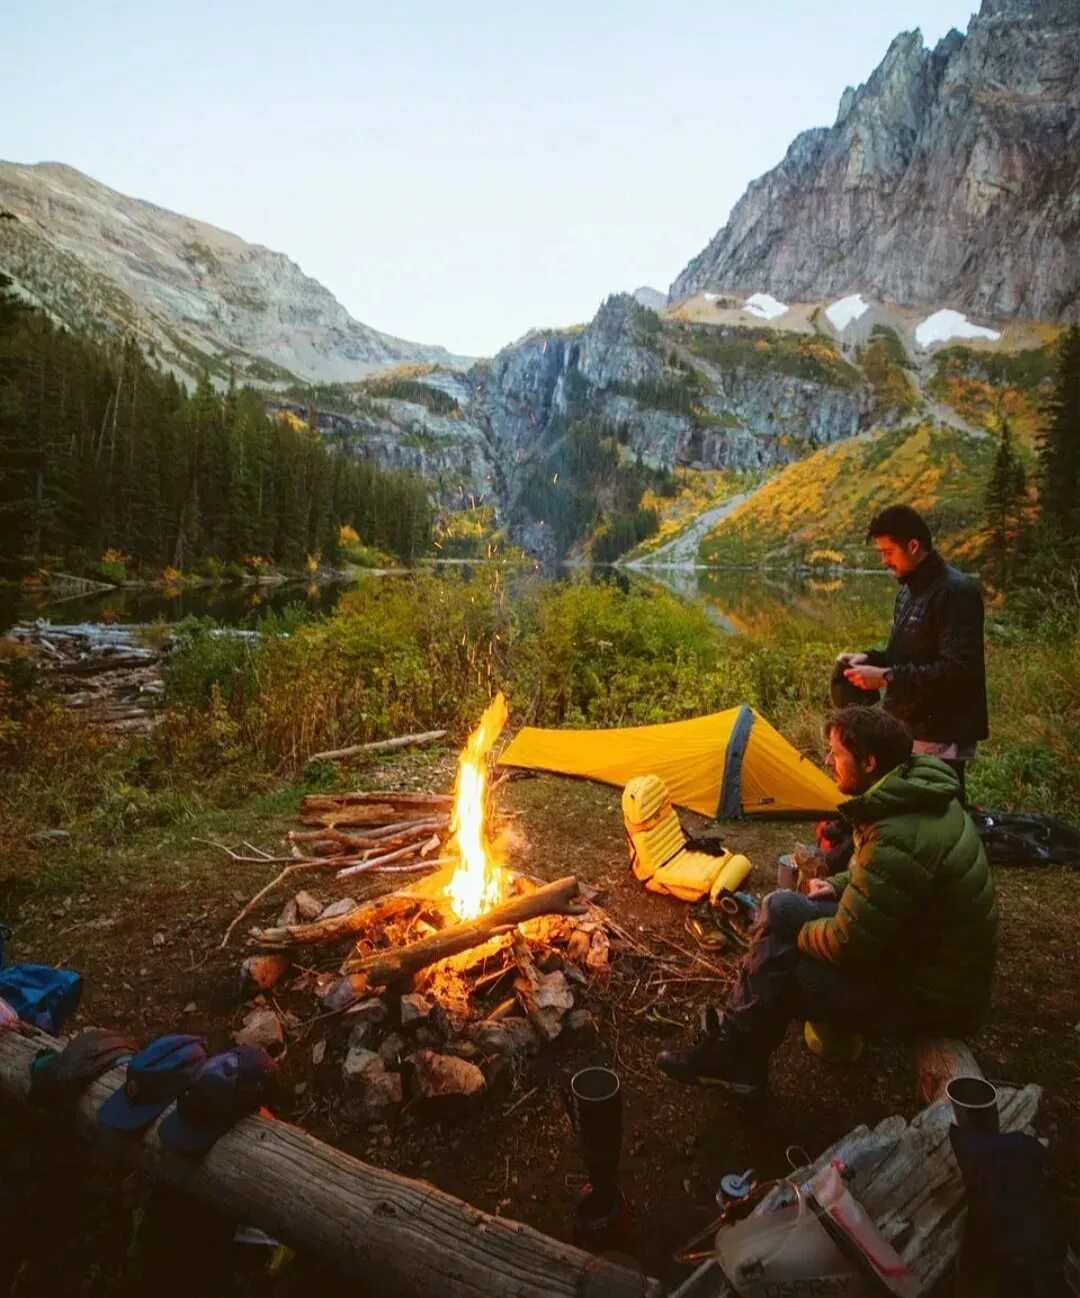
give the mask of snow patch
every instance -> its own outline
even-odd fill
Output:
[[[825,313],[830,323],[838,332],[842,332],[848,325],[857,320],[868,310],[870,304],[865,301],[860,294],[854,294],[838,300],[825,309]]]
[[[915,329],[915,341],[922,348],[954,338],[980,338],[997,341],[1001,336],[1000,332],[972,324],[963,313],[950,309],[943,309],[924,319]]]
[[[703,299],[707,303],[714,303],[719,300],[719,295],[715,293],[705,292],[702,295]]]
[[[781,302],[771,295],[764,293],[756,293],[747,299],[743,306],[745,310],[763,319],[770,320],[785,314],[788,310],[788,305]]]

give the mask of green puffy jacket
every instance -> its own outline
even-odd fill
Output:
[[[841,804],[839,812],[853,824],[855,848],[850,871],[832,877],[840,901],[835,916],[810,922],[799,931],[799,949],[813,958],[842,967],[871,971],[925,1013],[928,1025],[943,1033],[961,1033],[978,1026],[988,1003],[996,955],[997,908],[992,875],[973,823],[957,799],[958,779],[952,768],[933,756],[914,756],[858,797]]]

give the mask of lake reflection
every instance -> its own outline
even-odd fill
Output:
[[[697,568],[644,568],[632,570],[634,583],[663,588],[684,601],[701,605],[710,621],[726,634],[769,640],[781,625],[786,632],[819,631],[835,621],[841,607],[847,620],[854,616],[870,625],[888,626],[897,587],[886,574],[818,575],[767,572],[763,570],[740,570]]]
[[[610,583],[623,590],[661,587],[687,603],[701,605],[710,621],[725,634],[746,636],[766,642],[778,634],[820,634],[842,609],[847,622],[853,615],[865,619],[868,626],[887,626],[896,586],[885,576],[860,574],[848,576],[779,574],[753,570],[660,567],[639,569],[574,566],[542,573],[532,569],[505,569],[480,563],[455,565],[452,572],[466,583],[494,571],[510,592],[530,590],[546,581],[581,580]],[[348,591],[362,589],[367,582],[409,580],[408,575],[361,575],[357,581],[321,585],[296,583],[175,589],[123,590],[57,600],[26,596],[15,587],[0,591],[0,632],[17,620],[43,618],[53,623],[105,622],[144,623],[159,620],[176,623],[189,616],[211,617],[225,625],[252,626],[268,612],[280,612],[298,602],[314,613],[329,613]],[[429,571],[452,571],[435,567]]]

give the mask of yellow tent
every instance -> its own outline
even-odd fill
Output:
[[[834,783],[753,709],[744,707],[675,723],[621,729],[584,731],[523,728],[500,756],[499,765],[540,770],[592,779],[621,787],[634,776],[653,774],[665,782],[675,804],[717,818],[745,816],[813,816],[833,814],[841,798]]]

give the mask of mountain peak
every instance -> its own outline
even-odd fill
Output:
[[[766,289],[786,301],[815,301],[860,290],[908,306],[952,306],[988,316],[1072,320],[1080,318],[1080,262],[1075,258],[1071,215],[1080,203],[1080,176],[1073,162],[1080,151],[1080,0],[985,0],[964,35],[952,30],[930,51],[918,30],[900,33],[864,85],[844,90],[833,126],[801,133],[778,166],[751,184],[713,240],[682,272],[670,289],[673,302],[707,291],[749,294]]]

